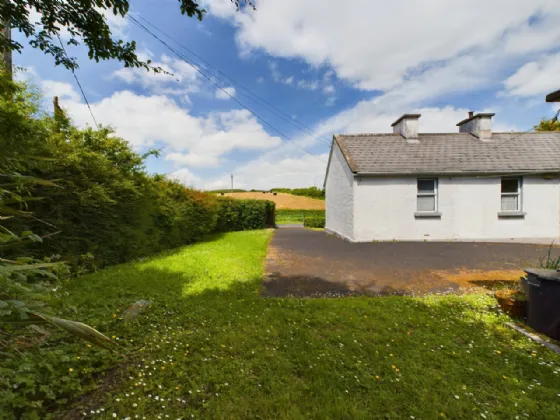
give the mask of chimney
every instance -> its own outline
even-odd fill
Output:
[[[496,114],[492,113],[480,113],[475,115],[471,110],[468,118],[462,121],[457,124],[460,133],[469,133],[480,139],[482,141],[490,141],[492,136],[492,128],[491,119]]]
[[[392,124],[394,134],[399,134],[406,139],[407,143],[419,143],[418,136],[418,129],[419,125],[418,120],[421,116],[421,114],[404,114]]]

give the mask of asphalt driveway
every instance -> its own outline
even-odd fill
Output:
[[[449,242],[400,242],[350,243],[323,232],[300,228],[282,228],[276,230],[269,246],[266,262],[266,276],[262,290],[262,296],[331,296],[354,295],[418,294],[465,291],[482,287],[491,288],[499,284],[515,283],[523,273],[522,269],[529,266],[538,266],[540,258],[547,254],[547,245],[520,244]],[[554,255],[560,254],[560,248],[554,248]]]

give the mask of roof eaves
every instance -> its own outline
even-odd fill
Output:
[[[388,177],[395,176],[436,176],[463,175],[461,176],[470,175],[505,175],[520,174],[518,175],[531,174],[535,175],[542,174],[560,174],[560,168],[551,168],[553,169],[541,170],[518,170],[510,169],[486,171],[459,171],[455,170],[449,171],[398,171],[392,172],[388,171],[380,172],[356,172],[354,176]]]

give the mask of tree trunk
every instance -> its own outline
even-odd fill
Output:
[[[12,50],[9,48],[2,52],[3,56],[3,62],[7,72],[11,79],[12,76]],[[7,40],[11,40],[11,27],[9,19],[5,19],[2,23],[3,27],[2,36]],[[3,0],[7,3],[9,3],[9,0]]]

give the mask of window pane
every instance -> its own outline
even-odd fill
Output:
[[[434,211],[436,210],[435,205],[435,196],[418,196],[417,199],[417,211]]]
[[[418,192],[423,193],[434,193],[435,187],[435,180],[418,180],[417,182]]]
[[[507,196],[502,196],[501,203],[502,212],[503,211],[514,211],[518,210],[518,204],[519,196],[515,195],[505,195]]]
[[[504,193],[517,193],[518,191],[519,184],[518,179],[502,179],[501,182],[501,192]]]

